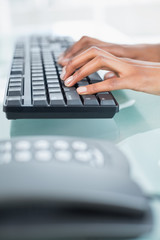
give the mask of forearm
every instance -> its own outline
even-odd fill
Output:
[[[135,45],[123,45],[125,54],[124,54],[126,57],[138,60],[148,61],[153,62],[160,62],[160,44],[139,44]]]

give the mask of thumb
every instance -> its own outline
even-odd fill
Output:
[[[116,73],[109,71],[111,72],[107,72],[104,76],[104,80],[110,79],[111,78],[116,77]]]

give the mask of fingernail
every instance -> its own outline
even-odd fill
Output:
[[[115,77],[115,74],[112,72],[108,74],[107,77],[110,78]]]
[[[66,86],[69,86],[73,80],[73,76],[70,76],[69,79],[68,77],[64,83]]]
[[[80,93],[86,93],[87,92],[87,88],[85,87],[80,87],[77,89],[78,93],[82,94]]]
[[[62,59],[64,57],[64,53],[63,53],[59,55],[58,60]]]
[[[62,72],[60,76],[61,79],[64,80],[64,77],[66,73],[66,66],[64,66],[62,70]]]
[[[58,58],[58,63],[60,63],[63,59],[62,55],[61,57]]]
[[[67,58],[62,58],[62,60],[60,60],[64,63],[66,63],[71,59]]]

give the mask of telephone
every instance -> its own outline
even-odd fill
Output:
[[[91,239],[95,238],[99,239],[102,238],[106,239],[131,238],[147,233],[152,229],[152,215],[148,200],[145,196],[140,188],[132,179],[130,175],[129,166],[126,158],[116,146],[108,142],[73,137],[53,136],[39,136],[37,137],[19,137],[4,141],[0,141],[0,239],[56,239],[60,238],[71,239],[87,238]]]

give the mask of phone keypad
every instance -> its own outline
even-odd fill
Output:
[[[32,161],[33,162],[46,162],[50,163],[56,161],[63,162],[67,163],[73,161],[79,164],[83,164],[94,167],[104,167],[104,157],[101,151],[93,144],[83,141],[75,139],[75,140],[71,139],[55,138],[49,137],[51,138],[44,138],[35,137],[26,140],[19,138],[9,141],[4,141],[0,142],[0,164],[7,164],[11,162],[11,161],[15,162],[24,163]]]

